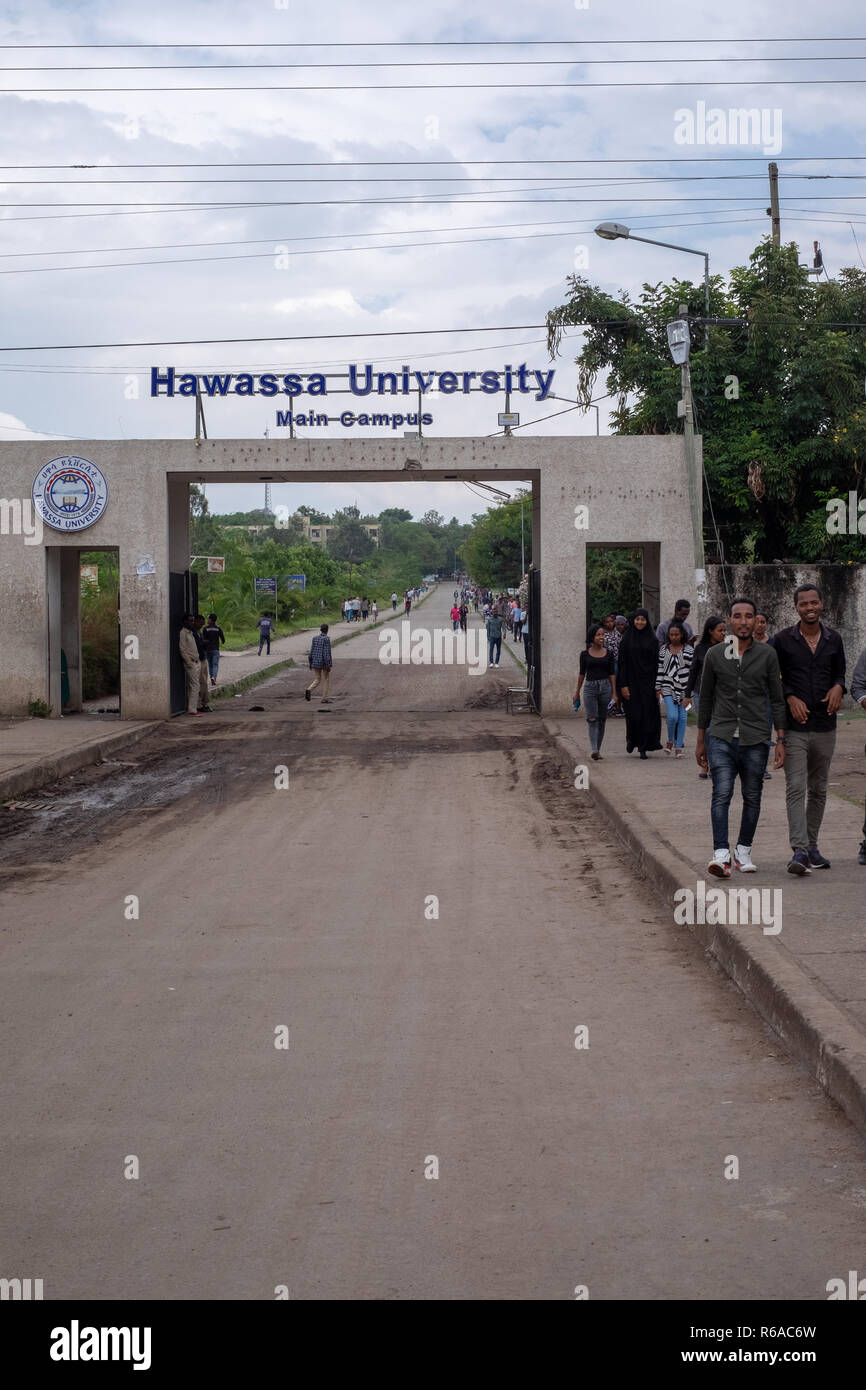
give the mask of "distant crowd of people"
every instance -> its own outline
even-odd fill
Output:
[[[528,611],[522,606],[518,595],[501,593],[494,595],[493,590],[469,583],[454,589],[453,597],[454,601],[450,614],[453,629],[466,631],[470,603],[475,614],[481,611],[486,630],[488,645],[488,666],[494,669],[499,668],[502,642],[509,634],[516,643],[528,642]]]
[[[836,740],[836,717],[845,693],[846,659],[841,635],[823,622],[823,595],[816,585],[803,584],[792,596],[798,621],[770,636],[767,616],[747,596],[733,599],[728,615],[710,614],[697,641],[689,621],[690,603],[679,599],[672,616],[653,630],[647,609],[638,608],[629,620],[613,613],[589,627],[585,649],[581,652],[574,708],[584,705],[593,760],[599,761],[609,715],[625,715],[627,754],[637,750],[642,760],[657,750],[676,759],[683,758],[688,712],[697,710],[696,759],[701,779],[712,781],[711,819],[714,847],[708,873],[729,878],[732,866],[742,872],[755,872],[751,851],[760,813],[763,782],[771,777],[768,765],[775,731],[773,770],[784,769],[791,857],[787,871],[799,877],[830,866],[818,843],[825,808],[830,767]],[[731,852],[728,827],[729,809],[737,778],[741,786],[743,809],[736,846]],[[851,680],[850,695],[866,709],[866,649],[860,653]],[[866,814],[857,862],[866,866]],[[663,716],[667,741],[661,741]]]

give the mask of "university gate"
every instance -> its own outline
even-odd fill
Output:
[[[180,706],[172,694],[178,614],[196,601],[190,586],[189,485],[194,482],[407,482],[430,481],[529,482],[532,490],[532,552],[536,571],[533,603],[541,621],[531,628],[538,700],[545,715],[569,712],[586,628],[586,547],[629,544],[642,547],[644,603],[656,619],[679,596],[697,597],[686,460],[682,436],[574,437],[530,438],[513,436],[493,438],[65,441],[65,453],[42,440],[0,444],[0,653],[0,716],[23,716],[31,700],[44,700],[54,716],[81,708],[80,551],[115,548],[120,561],[121,719],[165,717]],[[46,495],[66,511],[56,530],[46,524],[39,535],[19,520],[30,515],[32,497]],[[61,650],[67,659],[68,698],[63,706]]]

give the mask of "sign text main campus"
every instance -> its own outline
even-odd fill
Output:
[[[491,395],[502,392],[532,394],[537,401],[545,401],[551,394],[555,370],[538,371],[523,363],[515,367],[508,363],[500,370],[470,371],[415,371],[404,365],[399,372],[374,372],[371,364],[348,366],[348,392],[357,396],[413,396],[439,393],[446,395],[476,391]],[[170,366],[163,371],[156,367],[151,368],[151,396],[223,397],[230,396],[296,397],[305,394],[321,397],[329,394],[327,377],[320,373],[201,373],[181,372]],[[344,394],[347,387],[339,385],[331,389]],[[337,380],[346,381],[345,374]]]

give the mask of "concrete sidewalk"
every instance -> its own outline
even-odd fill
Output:
[[[712,851],[710,816],[711,782],[699,780],[694,754],[696,731],[689,725],[685,757],[678,761],[659,752],[642,761],[625,753],[625,720],[609,720],[600,763],[591,762],[586,723],[582,713],[573,720],[544,720],[571,768],[587,767],[590,787],[573,795],[590,795],[619,834],[673,915],[677,891],[690,888],[699,902],[699,884],[726,889],[778,889],[780,897],[767,899],[781,908],[781,931],[768,935],[760,921],[750,925],[696,922],[687,927],[725,970],[789,1048],[866,1136],[866,933],[863,904],[866,897],[866,868],[856,863],[864,809],[830,791],[820,843],[833,868],[800,879],[785,872],[790,853],[787,830],[784,771],[775,772],[764,786],[761,816],[754,847],[758,873],[721,880],[706,874]],[[840,720],[836,754],[856,748],[862,757],[864,723]],[[735,842],[742,803],[737,789],[731,808],[731,844]]]
[[[163,720],[123,721],[98,721],[85,714],[58,719],[36,718],[0,721],[0,805],[79,769],[99,762],[136,742],[152,730],[161,726]]]

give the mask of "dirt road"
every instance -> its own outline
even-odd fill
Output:
[[[268,1299],[284,1284],[293,1299],[571,1299],[582,1284],[593,1299],[826,1298],[826,1281],[861,1265],[866,1153],[840,1112],[786,1058],[737,993],[670,918],[556,757],[537,719],[504,715],[502,693],[515,665],[474,677],[457,668],[380,664],[378,632],[336,648],[332,708],[304,702],[305,670],[289,670],[208,717],[174,720],[123,760],[68,780],[61,798],[4,826],[3,869],[2,1275],[45,1279],[45,1298]],[[418,626],[447,621],[448,591],[420,610]]]

